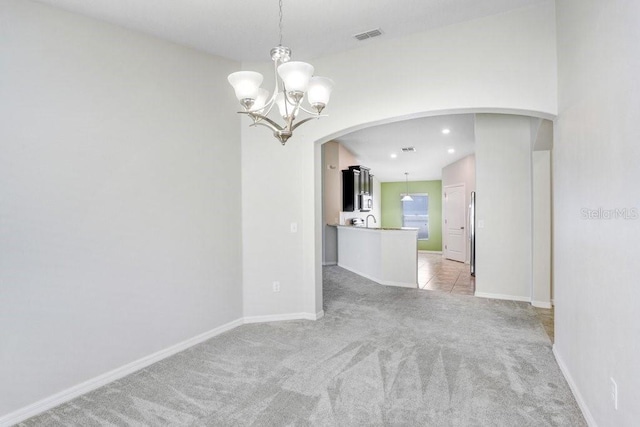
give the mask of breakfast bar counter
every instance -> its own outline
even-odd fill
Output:
[[[338,262],[339,266],[383,285],[417,288],[417,228],[371,228],[337,225],[338,235]]]

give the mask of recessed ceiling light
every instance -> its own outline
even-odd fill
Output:
[[[446,128],[442,130],[443,135],[444,134],[448,134],[450,133],[450,129]]]
[[[397,154],[393,153],[389,156],[393,159],[397,158]]]
[[[455,149],[453,148],[449,148],[448,151],[448,153],[453,154],[455,151]]]

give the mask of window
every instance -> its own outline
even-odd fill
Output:
[[[413,200],[411,201],[402,201],[402,215],[403,219],[402,223],[403,227],[409,227],[418,228],[418,240],[429,240],[429,220],[428,209],[429,201],[428,194],[410,194]]]

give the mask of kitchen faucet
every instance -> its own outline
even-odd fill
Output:
[[[368,216],[367,214],[366,221],[366,228],[370,228],[368,227],[368,223],[369,217],[372,217],[374,221],[374,223],[377,223],[375,216],[371,214],[369,214]]]

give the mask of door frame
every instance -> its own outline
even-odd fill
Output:
[[[446,213],[447,209],[447,190],[453,188],[462,187],[463,201],[462,207],[464,211],[463,216],[464,220],[463,241],[463,258],[462,262],[466,264],[468,257],[468,220],[469,222],[468,214],[468,210],[466,194],[466,186],[464,182],[460,183],[448,185],[442,188],[442,226],[443,234],[442,238],[443,242],[443,257],[449,260],[448,253],[448,240],[447,219]],[[454,260],[452,260],[458,262],[460,261]]]

